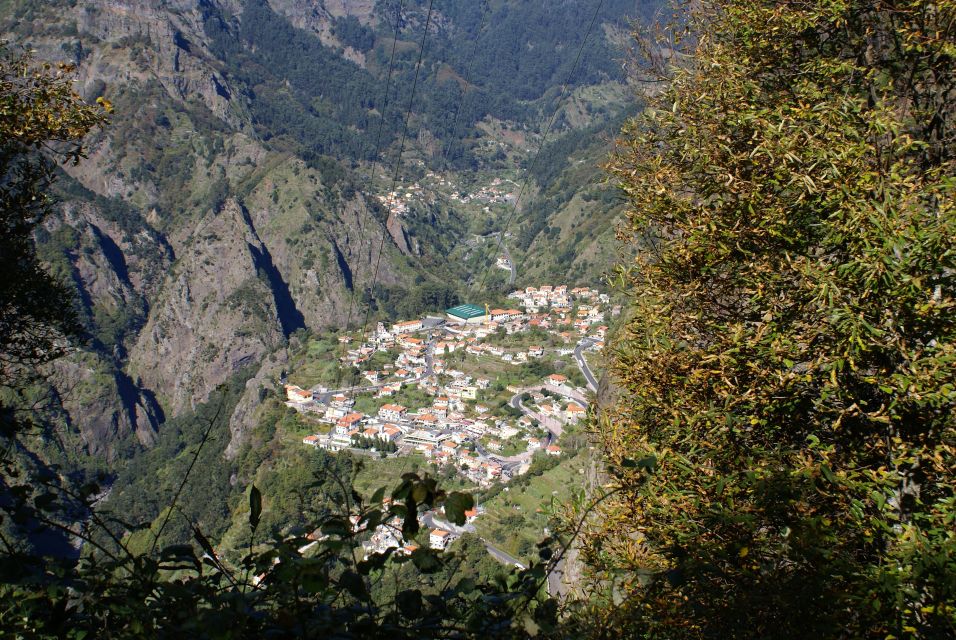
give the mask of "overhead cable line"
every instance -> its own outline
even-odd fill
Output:
[[[429,0],[428,10],[412,87],[403,127],[403,131],[399,148],[396,158],[395,166],[390,191],[394,191],[401,169],[404,150],[412,111],[429,30],[433,9],[434,0]],[[377,280],[387,232],[387,217],[386,226],[383,230],[372,280],[369,291],[373,292]],[[372,309],[372,300],[370,292],[370,297],[361,334],[361,343],[365,343],[365,336]],[[354,397],[354,388],[357,381],[357,375],[353,375],[352,393]]]
[[[401,18],[405,0],[401,0],[397,9],[395,21],[395,31],[390,55],[381,113],[376,139],[374,155],[372,157],[372,166],[369,184],[374,190],[375,173],[378,166],[378,159],[381,152],[381,147],[383,132],[387,118],[389,92],[394,68],[395,55],[401,27]],[[357,269],[354,279],[353,277],[346,322],[344,326],[347,333],[351,322],[357,287]],[[361,216],[359,216],[359,227],[358,234],[360,251],[364,246],[364,227]],[[342,380],[342,375],[337,376],[335,388],[338,388]]]
[[[375,150],[372,160],[372,167],[369,185],[374,188],[375,173],[378,165],[378,159],[381,152],[381,145],[384,127],[387,119],[388,102],[391,80],[393,75],[395,55],[401,27],[401,16],[405,0],[401,0],[396,13],[395,30],[390,56],[380,120],[376,137]],[[355,295],[355,282],[353,281],[352,291],[350,298],[347,320],[345,326],[347,330],[350,323]],[[361,217],[359,217],[359,238],[362,239],[364,228]]]
[[[462,88],[462,95],[458,102],[455,113],[451,129],[451,135],[446,143],[440,166],[447,171],[449,152],[454,142],[460,116],[465,98],[468,93],[466,89]],[[474,46],[471,55],[468,59],[474,63],[480,43],[480,36],[485,25],[486,19],[490,13],[490,8],[488,5],[488,0],[482,0],[481,16],[478,27],[476,31]]]
[[[562,87],[553,113],[548,123],[537,150],[528,169],[527,174],[516,199],[511,213],[504,227],[498,234],[498,242],[495,250],[497,254],[501,249],[505,235],[516,215],[522,197],[525,192],[542,150],[546,144],[554,123],[561,108],[561,104],[570,85],[572,79],[579,65],[583,52],[603,5],[603,0],[599,0],[590,21],[586,32],[578,51],[571,69]],[[478,290],[483,289],[492,264],[489,262],[482,277]],[[475,290],[474,285],[469,290],[469,298],[473,295]]]

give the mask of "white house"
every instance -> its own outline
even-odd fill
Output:
[[[419,319],[396,323],[392,325],[392,333],[396,335],[422,330],[422,321]]]
[[[390,421],[396,421],[403,418],[407,410],[405,406],[394,404],[384,404],[379,410],[378,414],[382,419]]]
[[[456,537],[455,535],[450,532],[443,529],[434,529],[430,532],[429,539],[430,547],[434,549],[445,550],[448,546]]]

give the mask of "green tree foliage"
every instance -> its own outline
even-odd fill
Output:
[[[609,623],[595,634],[648,633],[655,637],[952,637],[956,632],[956,250],[956,101],[956,3],[912,0],[823,2],[706,0],[691,21],[693,49],[645,119],[628,124],[609,167],[629,200],[629,233],[648,249],[619,275],[632,291],[632,319],[616,343],[615,373],[627,394],[599,427],[617,492],[602,503],[603,523],[592,528],[584,553],[601,587],[615,576],[615,604],[600,611]]]
[[[266,139],[292,146],[307,156],[326,154],[357,160],[372,160],[380,125],[384,127],[383,149],[400,136],[417,63],[416,47],[408,45],[419,40],[428,3],[381,2],[376,8],[377,32],[352,17],[333,19],[332,32],[342,43],[365,53],[369,63],[365,68],[347,60],[309,31],[296,28],[264,0],[243,0],[239,17],[233,17],[210,2],[201,4],[204,29],[216,56],[224,62],[234,86],[241,86],[252,98],[250,106],[258,132]],[[426,128],[439,142],[432,160],[473,168],[477,164],[470,146],[473,127],[488,116],[511,122],[540,122],[542,113],[550,113],[557,97],[549,88],[561,85],[567,78],[582,38],[581,16],[593,10],[582,0],[557,3],[515,2],[500,3],[456,2],[434,7],[443,17],[443,27],[430,34],[414,109],[418,117],[411,122],[413,137]],[[601,36],[586,46],[573,87],[623,78],[610,41]],[[606,1],[599,19],[611,25],[637,9],[630,0]],[[391,55],[396,20],[400,20],[391,92],[387,102],[383,100],[384,77]],[[641,18],[651,13],[658,2],[640,2]]]
[[[70,289],[47,272],[37,258],[33,232],[50,212],[53,204],[48,192],[59,161],[77,163],[84,153],[81,139],[106,119],[103,106],[86,104],[71,88],[71,67],[37,63],[28,55],[0,45],[0,274],[0,384],[8,388],[25,375],[30,376],[37,366],[51,361],[66,353],[68,337],[75,337],[79,331]]]
[[[386,453],[395,453],[398,449],[396,444],[378,436],[372,437],[361,435],[356,435],[352,437],[351,444],[354,448],[369,450],[374,448],[378,451]]]
[[[389,286],[377,284],[370,296],[368,290],[363,292],[362,301],[363,305],[372,304],[372,310],[380,313],[390,320],[399,320],[414,317],[426,312],[434,312],[444,310],[460,303],[460,297],[456,286],[451,284],[429,282],[416,286],[410,290],[400,285]]]
[[[185,543],[192,538],[192,525],[198,525],[211,537],[218,539],[228,524],[233,500],[241,488],[231,485],[232,466],[223,456],[230,437],[229,419],[245,387],[248,372],[240,372],[210,394],[208,401],[163,423],[156,443],[150,449],[135,457],[114,477],[109,496],[100,507],[100,512],[117,518],[116,536],[122,536],[124,532],[154,523],[178,495],[176,517],[170,517],[162,532],[160,545]]]
[[[544,561],[522,571],[493,566],[479,541],[468,535],[450,555],[421,547],[409,551],[392,548],[382,553],[362,554],[360,542],[381,525],[390,528],[401,540],[411,542],[420,532],[418,509],[443,507],[448,519],[463,525],[466,510],[474,504],[469,495],[441,491],[434,479],[407,472],[385,508],[383,487],[366,502],[343,482],[338,507],[316,521],[313,536],[262,532],[269,504],[255,484],[246,493],[247,548],[235,561],[221,555],[199,526],[191,527],[191,543],[167,545],[154,554],[133,552],[121,546],[117,553],[91,553],[79,566],[70,566],[0,555],[5,579],[0,588],[4,631],[15,637],[48,638],[112,637],[281,638],[314,637],[368,638],[513,637],[525,629],[554,629],[556,606],[542,591],[546,574]]]

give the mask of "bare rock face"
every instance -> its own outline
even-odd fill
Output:
[[[161,277],[172,260],[171,251],[160,236],[137,216],[125,213],[108,215],[93,201],[73,201],[64,204],[58,216],[52,217],[44,224],[46,257],[55,264],[58,257],[62,277],[73,280],[77,290],[80,304],[94,330],[95,336],[106,344],[115,344],[120,359],[126,336],[142,324],[148,309],[147,301],[157,290]]]
[[[360,291],[371,283],[378,267],[376,283],[393,284],[398,281],[394,264],[394,244],[362,195],[357,192],[342,192],[325,184],[321,174],[298,160],[288,160],[265,175],[244,201],[257,232],[289,286],[289,292],[302,314],[304,325],[316,330],[332,326],[340,326],[347,320],[352,288]],[[357,309],[353,308],[352,322],[356,319]]]
[[[133,433],[141,445],[148,446],[153,444],[158,426],[162,419],[162,412],[149,395],[135,388],[129,380],[104,359],[93,354],[78,352],[72,356],[56,361],[51,379],[63,410],[67,415],[69,426],[79,431],[84,447],[89,454],[111,460],[118,454],[116,446]]]
[[[408,255],[412,252],[408,242],[408,237],[403,225],[398,217],[390,215],[386,223],[386,227],[392,239],[396,245],[404,254]]]
[[[147,387],[154,390],[173,415],[207,398],[210,391],[241,369],[258,365],[265,354],[277,348],[283,340],[283,321],[289,329],[295,320],[285,319],[279,314],[295,314],[295,309],[282,308],[290,303],[274,291],[277,274],[268,251],[260,240],[244,210],[233,200],[229,200],[217,215],[209,216],[198,225],[189,242],[189,250],[173,267],[164,282],[149,319],[131,353],[129,371]]]
[[[198,97],[213,114],[237,128],[242,120],[232,101],[233,89],[228,82],[210,63],[213,58],[204,42],[201,12],[196,2],[181,0],[158,2],[154,0],[81,0],[73,11],[79,31],[91,34],[104,41],[141,40],[145,45],[141,60],[124,62],[103,55],[102,50],[82,69],[86,85],[96,80],[127,84],[152,77],[158,80],[170,95],[181,100]]]
[[[286,349],[280,349],[265,360],[256,375],[247,381],[245,390],[236,407],[230,419],[230,441],[225,451],[226,458],[232,460],[237,456],[242,446],[246,441],[250,432],[257,426],[257,410],[261,405],[267,390],[274,385],[288,365],[289,357]]]

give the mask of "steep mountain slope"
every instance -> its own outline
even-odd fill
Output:
[[[151,443],[162,423],[208,398],[214,389],[242,371],[254,371],[298,329],[337,326],[362,316],[366,302],[385,315],[423,286],[459,288],[483,266],[448,259],[468,251],[466,231],[477,221],[438,198],[404,217],[390,216],[375,199],[389,188],[408,105],[413,104],[400,182],[432,169],[463,183],[475,172],[522,171],[558,100],[584,35],[581,19],[593,10],[586,0],[436,3],[414,102],[410,97],[427,3],[361,0],[50,0],[7,0],[0,5],[0,32],[18,44],[36,49],[40,59],[72,61],[77,67],[77,88],[89,101],[104,96],[116,107],[111,125],[92,140],[90,158],[66,171],[61,184],[62,213],[37,238],[45,258],[62,277],[73,282],[91,340],[72,360],[61,364],[56,396],[69,424],[80,425],[87,454],[113,453],[115,440]],[[562,159],[550,171],[535,171],[530,191],[541,193],[510,229],[527,278],[568,277],[590,280],[604,268],[597,250],[607,237],[614,214],[606,203],[575,195],[581,183],[592,180],[600,145],[589,139],[612,127],[625,102],[611,37],[625,16],[645,16],[655,2],[607,1],[571,83],[576,92],[553,130],[545,156]],[[257,387],[243,396],[230,450],[238,450],[257,401]],[[83,400],[71,401],[67,390],[74,380],[83,380]],[[387,83],[389,58],[396,51],[391,81]],[[576,255],[585,237],[593,248]]]
[[[89,159],[77,167],[65,167],[74,180],[63,180],[63,215],[38,238],[48,261],[77,285],[78,297],[101,364],[110,363],[117,376],[127,369],[145,390],[154,391],[169,415],[174,415],[281,342],[292,331],[306,324],[315,327],[341,322],[343,304],[356,280],[369,277],[376,252],[362,247],[352,228],[364,228],[372,245],[374,226],[383,234],[383,227],[353,188],[343,197],[340,171],[331,161],[325,178],[284,151],[267,148],[253,132],[243,101],[236,99],[203,43],[201,16],[193,3],[123,2],[81,3],[21,4],[13,12],[18,34],[26,32],[41,59],[73,58],[79,65],[79,87],[91,99],[105,93],[116,106],[115,122],[95,142]],[[386,282],[392,270],[386,257],[382,271]],[[92,417],[84,410],[75,421],[88,422]],[[136,423],[135,411],[124,420]],[[163,416],[158,407],[147,414]],[[97,451],[106,441],[90,446]]]

